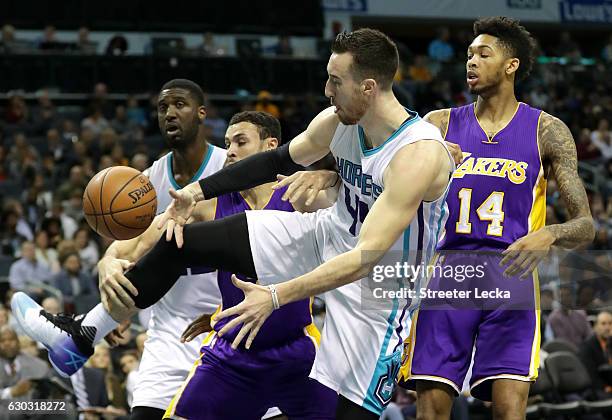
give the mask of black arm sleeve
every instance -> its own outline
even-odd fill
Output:
[[[290,175],[305,168],[295,163],[291,158],[289,152],[289,143],[276,149],[256,154],[221,170],[214,174],[199,181],[205,199],[210,199],[226,193],[245,190],[269,182],[276,181],[276,174]]]

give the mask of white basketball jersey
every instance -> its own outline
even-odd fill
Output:
[[[311,376],[350,399],[375,412],[390,400],[403,348],[403,342],[410,330],[411,308],[419,302],[399,298],[380,300],[372,299],[372,291],[377,284],[370,273],[368,277],[327,292],[325,298],[331,318],[326,320],[320,352]],[[361,226],[373,204],[384,189],[384,172],[398,151],[405,146],[420,140],[444,142],[438,129],[420,118],[415,112],[409,111],[410,117],[381,145],[372,149],[366,149],[362,128],[357,125],[338,125],[330,145],[331,152],[336,160],[343,183],[336,203],[331,209],[320,211],[319,224],[325,233],[318,236],[331,242],[335,251],[323,256],[326,261],[335,254],[348,251],[356,246]],[[422,202],[410,225],[378,264],[391,265],[401,261],[412,265],[427,264],[433,256],[437,240],[448,213],[445,201],[445,193],[433,202]],[[413,288],[407,280],[397,285],[394,291],[404,287]],[[410,188],[410,179],[406,179],[406,191]],[[341,358],[350,354],[348,363]]]
[[[185,271],[191,275],[182,275],[168,293],[158,302],[152,306],[151,319],[148,327],[154,329],[176,334],[177,332],[172,321],[174,317],[188,318],[192,320],[203,313],[213,314],[222,299],[217,285],[216,271],[206,272],[202,274],[193,274],[190,268]],[[158,205],[157,214],[163,213],[172,200],[168,192],[171,187],[177,190],[181,188],[175,181],[172,168],[172,151],[154,162],[150,168],[145,171],[155,188],[157,195]],[[194,182],[218,171],[222,168],[226,159],[226,150],[209,144],[207,152],[199,169],[190,182]],[[196,271],[208,271],[203,268]]]

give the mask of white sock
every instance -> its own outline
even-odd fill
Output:
[[[86,314],[81,324],[81,327],[95,327],[96,331],[93,339],[92,346],[95,346],[100,341],[109,333],[118,327],[119,323],[113,319],[110,315],[104,308],[101,302]],[[84,334],[89,338],[92,339],[88,334]]]

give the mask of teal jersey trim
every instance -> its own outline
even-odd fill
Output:
[[[392,135],[380,145],[376,147],[371,149],[367,149],[365,142],[365,135],[362,127],[358,125],[358,132],[360,143],[361,150],[364,156],[370,156],[375,154],[379,151],[388,143],[398,136],[405,128],[420,120],[418,113],[417,112],[406,109],[410,116],[406,121],[404,121]]]
[[[188,183],[192,183],[198,180],[201,176],[211,158],[213,151],[214,146],[208,144],[207,148],[207,152],[205,157],[197,172]],[[167,156],[167,165],[168,177],[172,185],[176,190],[180,190],[182,187],[177,184],[175,180],[173,175],[172,158],[172,151]]]

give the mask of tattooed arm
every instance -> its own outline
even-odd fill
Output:
[[[561,120],[543,112],[539,126],[539,142],[541,157],[547,171],[556,180],[560,194],[566,206],[570,219],[564,223],[546,226],[546,230],[550,232],[554,239],[553,244],[566,248],[572,248],[592,241],[595,234],[594,226],[584,185],[578,174],[577,167],[577,158],[575,142],[569,129]]]

